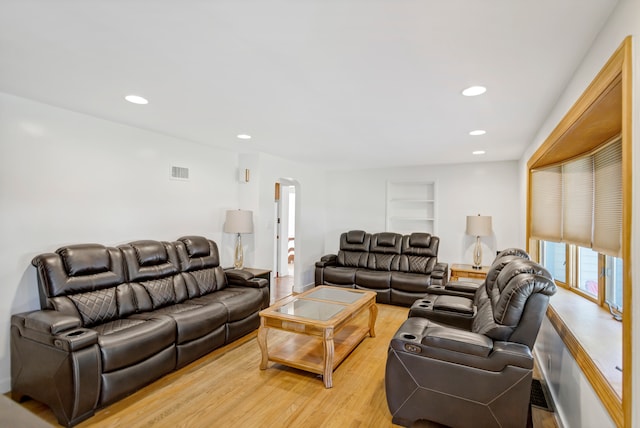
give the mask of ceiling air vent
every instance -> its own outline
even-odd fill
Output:
[[[172,179],[183,180],[188,180],[189,178],[189,169],[185,167],[172,166],[171,177]]]

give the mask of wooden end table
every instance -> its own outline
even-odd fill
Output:
[[[462,279],[470,279],[483,281],[486,277],[489,270],[489,266],[483,266],[479,269],[474,269],[472,265],[468,264],[451,264],[451,270],[450,281],[456,281]]]

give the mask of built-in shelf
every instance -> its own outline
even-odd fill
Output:
[[[401,182],[389,181],[387,184],[386,217],[386,231],[404,234],[415,232],[426,232],[436,234],[436,182]]]

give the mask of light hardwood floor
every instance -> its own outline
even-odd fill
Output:
[[[379,305],[379,311],[375,338],[367,337],[335,371],[333,377],[333,388],[326,390],[320,376],[271,363],[267,370],[259,370],[260,352],[254,333],[212,353],[146,387],[132,395],[96,412],[94,416],[77,427],[320,427],[392,427],[391,417],[386,404],[384,378],[387,347],[391,337],[406,317],[408,309],[387,305]],[[56,419],[47,407],[34,401],[26,401],[23,406],[52,424]],[[535,408],[533,415],[534,427],[556,427],[552,414]]]

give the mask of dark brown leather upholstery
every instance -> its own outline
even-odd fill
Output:
[[[376,291],[377,295],[377,302],[409,306],[418,298],[423,297],[432,284],[444,284],[448,278],[448,264],[437,262],[439,238],[426,233],[414,233],[410,235],[403,235],[388,232],[369,234],[363,231],[350,231],[342,234],[340,240],[340,249],[337,255],[325,255],[316,263],[315,280],[316,286],[322,284]]]
[[[480,286],[485,284],[485,281],[472,280],[466,279],[459,279],[461,280],[451,281],[441,284],[435,284],[430,287],[429,292],[432,294],[441,294],[456,295],[464,297],[472,297],[480,287]],[[516,258],[521,258],[526,260],[530,260],[530,256],[524,250],[517,248],[510,248],[500,251],[494,260],[490,269],[500,261],[512,260]]]
[[[452,325],[460,324],[461,316],[471,321],[469,329],[448,326],[423,317],[410,317],[399,329],[391,342],[388,354],[385,378],[387,401],[395,424],[409,426],[420,419],[456,427],[522,427],[526,425],[533,366],[531,351],[550,297],[556,292],[556,285],[548,272],[536,263],[516,257],[506,264],[490,285],[481,288],[475,302],[458,296],[439,295],[443,300],[438,310],[439,320],[447,321],[447,310]]]
[[[11,331],[12,393],[15,398],[30,396],[50,406],[61,424],[73,425],[91,416],[96,408],[113,402],[162,376],[247,333],[258,327],[258,311],[267,306],[269,301],[268,282],[243,271],[228,278],[220,266],[217,245],[204,237],[189,236],[172,243],[147,240],[132,242],[114,249],[96,244],[73,245],[34,258],[33,263],[37,270],[42,310],[13,315]]]

